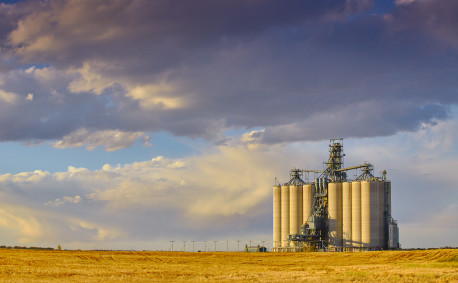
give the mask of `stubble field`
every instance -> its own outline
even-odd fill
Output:
[[[274,282],[295,281],[330,282],[334,281],[353,282],[458,282],[458,250],[393,251],[348,253],[266,253],[214,252],[197,253],[185,252],[129,252],[107,251],[54,251],[12,250],[2,249],[0,253],[0,275],[3,281],[20,282],[32,281],[37,282],[61,281],[88,282],[173,281],[265,281]]]

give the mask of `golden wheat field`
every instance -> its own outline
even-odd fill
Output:
[[[57,251],[13,250],[1,249],[0,254],[0,273],[3,281],[20,282],[32,281],[37,282],[62,281],[87,282],[172,281],[268,281],[272,282],[297,281],[328,282],[336,281],[351,282],[458,282],[458,250],[448,249],[416,251],[399,251],[340,253],[263,253],[217,252],[194,253],[188,252],[130,252],[108,251]]]

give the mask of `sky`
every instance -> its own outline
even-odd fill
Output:
[[[447,0],[322,0],[318,1],[288,0],[200,0],[186,1],[164,0],[54,0],[32,1],[0,1],[0,244],[9,245],[62,247],[72,249],[170,249],[170,241],[201,241],[272,240],[272,188],[276,179],[287,183],[290,168],[320,169],[327,158],[329,138],[344,138],[345,166],[353,166],[368,161],[374,164],[376,176],[385,168],[392,183],[392,215],[399,222],[401,244],[403,248],[458,246],[458,187],[454,176],[458,161],[458,2]]]

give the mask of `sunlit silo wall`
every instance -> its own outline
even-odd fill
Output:
[[[290,222],[289,227],[290,229],[289,234],[299,234],[300,230],[300,225],[302,224],[303,216],[303,185],[290,185],[289,189],[290,195]],[[294,241],[290,245],[295,246]]]
[[[367,248],[383,248],[385,240],[384,234],[385,234],[384,230],[386,225],[384,206],[385,201],[384,198],[385,183],[382,181],[361,181],[361,237],[362,247]]]
[[[282,248],[285,248],[289,246],[288,243],[288,237],[290,230],[290,198],[289,185],[283,185],[285,186],[281,186],[281,244]]]
[[[361,182],[359,181],[353,181],[352,184],[352,246],[355,247],[361,247],[361,227],[362,229],[361,222]]]
[[[314,189],[313,189],[311,184],[306,184],[304,185],[303,186],[303,218],[302,223],[306,223],[309,216],[312,208],[313,196]]]
[[[281,248],[281,186],[274,186],[273,189],[273,250],[276,251],[280,246]]]
[[[342,247],[352,247],[352,192],[351,188],[352,182],[343,182],[342,185]]]
[[[384,218],[384,199],[385,183],[382,181],[376,181],[377,191],[377,204],[376,208],[377,212],[378,240],[375,247],[379,248],[384,246],[385,223]]]
[[[342,247],[342,183],[328,183],[328,220],[329,238],[329,242],[330,246],[337,247]]]

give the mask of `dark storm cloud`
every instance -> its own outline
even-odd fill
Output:
[[[8,39],[10,46],[30,60],[40,60],[57,64],[63,63],[81,65],[81,60],[96,59],[110,59],[114,56],[121,58],[136,58],[137,63],[140,55],[150,55],[143,59],[155,64],[149,68],[159,68],[178,63],[181,53],[227,38],[233,37],[246,39],[272,28],[278,28],[321,17],[326,14],[343,12],[346,3],[326,0],[318,2],[308,1],[249,1],[235,0],[212,1],[208,0],[192,1],[168,1],[164,0],[148,1],[139,0],[135,1],[99,1],[67,1],[54,0],[45,2],[33,12],[27,14],[18,21],[18,28],[10,34]],[[51,37],[53,46],[48,48],[40,45],[41,41]],[[161,54],[154,54],[155,50]]]
[[[79,128],[89,128],[99,130],[116,129],[124,131],[168,131],[178,136],[201,137],[221,142],[221,131],[229,127],[266,127],[264,142],[268,143],[322,139],[330,136],[355,137],[390,135],[403,130],[415,130],[422,124],[448,118],[448,107],[457,103],[458,83],[454,75],[457,71],[457,20],[453,16],[458,7],[449,1],[415,1],[409,4],[395,6],[385,14],[371,13],[371,1],[156,1],[54,1],[29,1],[15,7],[1,7],[0,12],[14,10],[16,16],[9,16],[0,31],[3,51],[15,55],[8,68],[24,64],[46,64],[59,80],[44,84],[36,77],[26,80],[27,74],[17,74],[16,81],[7,79],[13,73],[4,71],[1,90],[19,95],[19,102],[5,106],[0,119],[4,129],[0,134],[0,140],[43,139],[58,139]],[[28,93],[36,93],[33,103],[23,100]],[[60,96],[53,95],[58,88]]]

